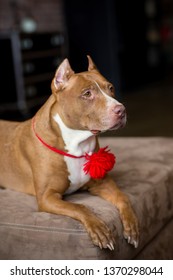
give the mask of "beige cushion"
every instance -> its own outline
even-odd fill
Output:
[[[25,194],[5,189],[0,189],[0,259],[120,259],[143,258],[173,258],[173,247],[170,233],[165,235],[166,228],[173,228],[171,224],[173,215],[173,139],[163,138],[118,138],[102,137],[100,141],[101,146],[109,145],[112,151],[116,154],[117,160],[116,166],[111,173],[122,190],[128,194],[133,205],[140,222],[140,242],[138,250],[134,248],[126,242],[122,236],[122,227],[117,210],[112,205],[101,199],[93,196],[86,192],[74,194],[66,197],[67,200],[85,204],[102,219],[104,220],[117,236],[117,243],[114,252],[107,249],[102,250],[94,246],[88,236],[82,224],[68,217],[46,213],[38,212],[36,198]],[[163,234],[168,238],[162,240],[157,236],[162,236],[162,229],[164,229]],[[162,255],[158,253],[161,246]],[[152,245],[154,239],[157,241]]]

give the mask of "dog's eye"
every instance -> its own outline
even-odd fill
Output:
[[[110,84],[108,87],[110,91],[110,92],[114,93],[114,89],[113,85]]]
[[[92,97],[92,94],[90,90],[87,90],[87,91],[83,93],[83,97],[85,98],[89,98]]]

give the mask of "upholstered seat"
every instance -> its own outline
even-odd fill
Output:
[[[114,252],[107,249],[100,249],[93,245],[84,228],[79,222],[68,217],[46,213],[38,212],[36,198],[26,194],[20,193],[7,189],[0,189],[0,259],[130,259],[134,258],[139,259],[173,259],[173,245],[172,241],[173,225],[173,139],[169,138],[124,138],[104,137],[100,139],[101,146],[109,145],[112,151],[116,154],[117,162],[112,174],[121,189],[128,194],[140,222],[140,241],[138,249],[134,248],[125,241],[122,235],[122,227],[117,209],[105,201],[86,192],[78,193],[65,197],[65,199],[78,203],[82,203],[89,207],[97,215],[104,220],[113,231],[117,237],[117,242]]]

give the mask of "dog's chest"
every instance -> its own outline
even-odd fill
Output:
[[[96,139],[94,135],[89,131],[74,130],[67,127],[63,122],[58,114],[57,113],[54,117],[55,122],[56,121],[59,126],[61,130],[63,140],[65,145],[65,149],[67,150],[69,154],[79,157],[88,153],[88,154],[93,152],[96,146]],[[66,194],[69,193],[68,194],[76,191],[90,180],[90,176],[83,171],[83,165],[84,165],[86,161],[85,157],[79,158],[73,158],[66,156],[64,156],[64,160],[67,166],[68,174],[68,178],[70,182],[69,188],[67,189]]]
[[[70,185],[66,192],[66,194],[69,194],[74,192],[80,188],[90,180],[90,176],[88,174],[86,175],[83,170],[83,166],[86,161],[85,158],[75,159],[67,157],[64,157],[65,162],[66,162],[69,175],[68,178],[70,182]]]

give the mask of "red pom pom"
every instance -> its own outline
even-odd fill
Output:
[[[94,153],[91,155],[86,154],[86,156],[85,156],[88,161],[84,164],[84,168],[83,169],[86,175],[87,174],[89,173],[92,178],[96,179],[100,179],[104,177],[108,171],[110,171],[113,167],[115,163],[115,155],[109,152],[111,150],[107,150],[108,146],[107,146],[103,148],[100,148],[98,152]]]

